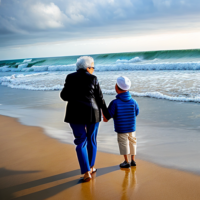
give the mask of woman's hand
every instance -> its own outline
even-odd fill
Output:
[[[103,117],[103,121],[105,122],[109,122],[108,121],[102,113]]]

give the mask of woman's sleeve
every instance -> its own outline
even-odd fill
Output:
[[[110,115],[104,99],[103,100],[103,95],[99,84],[97,79],[96,77],[95,84],[95,98],[99,107],[102,109],[103,114],[108,121],[111,117]]]
[[[70,94],[69,96],[70,92],[69,82],[69,78],[67,75],[65,82],[64,87],[61,92],[60,95],[61,99],[63,99],[65,101],[69,101],[69,98]]]

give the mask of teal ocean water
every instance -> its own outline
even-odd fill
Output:
[[[103,54],[91,55],[95,61],[95,74],[98,78],[101,86],[104,93],[109,94],[115,94],[114,86],[118,77],[122,75],[129,77],[132,83],[130,91],[133,96],[153,97],[154,98],[165,99],[173,101],[183,101],[200,102],[200,50],[182,50],[139,52],[119,53]],[[34,90],[61,90],[63,86],[66,75],[76,70],[76,61],[79,56],[67,56],[65,57],[33,58],[27,58],[16,60],[10,60],[0,61],[0,84],[12,88]]]
[[[194,50],[183,50],[155,51],[139,52],[119,53],[101,54],[91,55],[95,60],[95,65],[110,65],[108,64],[115,65],[121,63],[137,63],[141,62],[142,65],[145,61],[154,64],[151,62],[158,63],[164,63],[173,62],[180,65],[184,63],[185,64],[187,63],[188,67],[183,67],[179,66],[182,70],[192,69],[189,67],[189,63],[197,62],[196,63],[200,62],[200,52],[199,48]],[[6,60],[0,61],[0,67],[5,67],[6,65],[8,69],[2,71],[12,71],[12,69],[19,69],[30,68],[34,66],[48,66],[73,65],[76,61],[79,56],[66,56],[64,57],[59,57],[37,58],[30,58],[14,60]],[[167,68],[161,67],[156,68],[152,68],[153,70],[160,69],[168,69]],[[196,69],[193,65],[193,70],[199,70],[200,68],[196,66]],[[141,69],[145,69],[145,67],[141,65]],[[109,68],[104,70],[115,70]],[[173,68],[178,70],[178,66]],[[103,70],[102,68],[97,70]],[[69,66],[69,71],[71,66]],[[23,64],[24,66],[20,66]],[[147,67],[146,65],[146,69],[148,69]],[[67,70],[67,66],[66,68],[65,70]],[[59,68],[56,69],[59,70]],[[135,68],[130,68],[133,69]]]
[[[115,69],[112,65],[127,64],[132,64],[136,63],[141,65],[140,67],[134,66],[130,67],[130,69],[126,68],[128,70],[146,70],[144,69],[151,70],[157,70],[161,69],[166,70],[174,70],[172,69],[187,70],[191,69],[194,70],[200,70],[200,50],[179,50],[159,51],[137,52],[121,53],[99,54],[94,55],[90,55],[95,59],[95,64],[100,67],[96,69],[101,71],[105,70],[108,71],[117,70],[121,69],[116,67]],[[67,56],[63,57],[59,57],[37,58],[27,58],[15,60],[4,60],[0,61],[0,67],[1,71],[28,71],[28,69],[31,71],[35,71],[34,66],[55,66],[55,68],[44,68],[43,67],[44,71],[62,70],[64,71],[71,70],[71,65],[75,64],[77,59],[80,56]],[[155,64],[160,64],[157,66],[143,66],[144,63]],[[105,69],[100,65],[109,66]],[[174,67],[166,65],[167,64],[173,64]],[[59,66],[65,66],[65,68],[59,68]],[[165,64],[165,66],[162,66],[162,63]],[[6,67],[7,69],[2,70]],[[121,70],[123,70],[122,66]],[[99,68],[102,67],[102,69]]]

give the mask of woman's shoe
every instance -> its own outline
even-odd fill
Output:
[[[97,172],[97,169],[95,169],[95,170],[90,173],[93,174]]]
[[[83,178],[83,182],[87,182],[91,180],[92,179],[91,174],[90,176],[84,177]]]

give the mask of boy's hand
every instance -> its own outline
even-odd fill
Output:
[[[105,122],[109,122],[108,121],[102,113],[103,117],[103,121]]]

